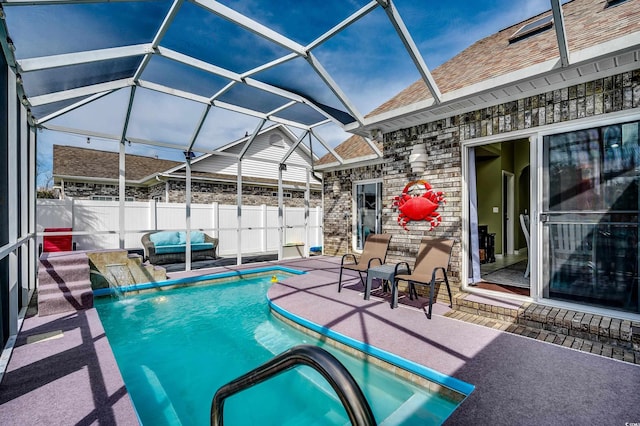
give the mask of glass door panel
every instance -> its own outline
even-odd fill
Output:
[[[373,233],[381,233],[381,216],[382,204],[381,200],[382,186],[382,182],[373,182],[375,183],[356,184],[356,248],[362,251],[366,238]]]
[[[540,216],[543,234],[544,264],[544,297],[577,302],[640,313],[638,291],[640,258],[638,248],[640,161],[640,147],[638,139],[639,122],[634,122],[548,136],[544,138],[543,159],[544,163],[543,208]]]

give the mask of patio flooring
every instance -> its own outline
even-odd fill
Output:
[[[319,256],[307,259],[289,260],[277,263],[308,272],[282,280],[270,288],[269,297],[277,306],[317,324],[474,385],[475,389],[445,424],[539,425],[564,423],[614,425],[640,421],[640,406],[637,394],[640,381],[640,366],[580,351],[448,317],[449,308],[440,302],[435,304],[432,319],[428,319],[420,308],[403,305],[392,311],[385,299],[364,300],[358,277],[351,275],[341,293],[336,292],[340,258]],[[137,420],[95,310],[91,309],[77,314],[26,317],[0,388],[0,424],[137,424]],[[174,278],[237,268],[227,266],[169,275]],[[241,265],[245,269],[276,262]]]

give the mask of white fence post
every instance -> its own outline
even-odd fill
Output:
[[[323,237],[322,232],[322,210],[320,206],[316,206],[316,237],[317,245],[323,246],[323,242],[322,237]],[[324,252],[324,247],[323,247],[322,252],[323,254]]]
[[[261,235],[261,250],[263,253],[267,251],[268,226],[267,213],[267,208],[266,204],[261,204],[261,226],[262,230]]]
[[[219,238],[220,218],[220,213],[219,204],[218,202],[214,202],[211,204],[212,208],[212,220],[214,231],[213,230],[214,237]]]
[[[155,200],[149,200],[149,205],[148,218],[149,220],[148,225],[148,229],[158,230],[157,229],[157,201]]]

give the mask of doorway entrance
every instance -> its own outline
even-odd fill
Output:
[[[515,294],[530,295],[530,278],[527,270],[528,262],[528,235],[523,232],[520,216],[527,215],[530,210],[530,198],[529,159],[530,145],[528,138],[487,144],[470,148],[469,175],[476,178],[469,184],[470,200],[475,200],[475,206],[470,207],[470,212],[475,211],[475,217],[469,217],[469,234],[471,239],[478,238],[477,246],[470,241],[469,247],[477,247],[479,254],[476,259],[471,252],[471,262],[479,265],[472,265],[470,281],[475,287]],[[486,256],[490,251],[492,256]]]

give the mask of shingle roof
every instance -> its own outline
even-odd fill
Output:
[[[555,29],[542,32],[512,43],[508,40],[520,27],[552,13],[549,11],[507,28],[477,42],[434,70],[432,74],[441,92],[446,93],[559,57]],[[640,1],[628,1],[613,7],[606,7],[606,0],[573,0],[563,5],[563,13],[569,52],[579,51],[640,30]],[[367,118],[376,115],[431,98],[429,91],[423,81],[419,80],[368,114]]]
[[[54,145],[53,166],[53,175],[78,178],[97,179],[119,179],[119,153],[69,146]],[[131,154],[126,154],[125,160],[126,180],[131,181],[137,181],[157,173],[163,173],[175,167],[185,163]],[[193,171],[191,177],[228,181],[236,177],[228,174],[199,172]],[[269,185],[277,185],[277,180],[265,178],[253,177],[243,179],[246,182]],[[184,178],[186,171],[182,168],[170,175],[179,178]],[[282,184],[290,186],[300,186],[302,183],[285,180]],[[315,189],[319,185],[312,182],[311,187]]]
[[[345,160],[353,159],[375,154],[373,150],[364,139],[364,138],[358,135],[353,135],[335,148],[335,152]],[[338,161],[330,152],[317,161],[315,165],[323,165]],[[376,143],[377,148],[382,151],[382,144],[377,142]]]
[[[54,145],[53,150],[53,176],[67,176],[108,179],[119,179],[119,153],[70,146]],[[180,162],[130,154],[126,154],[125,159],[126,168],[125,179],[131,181],[136,181],[155,173],[163,172],[180,164]]]

